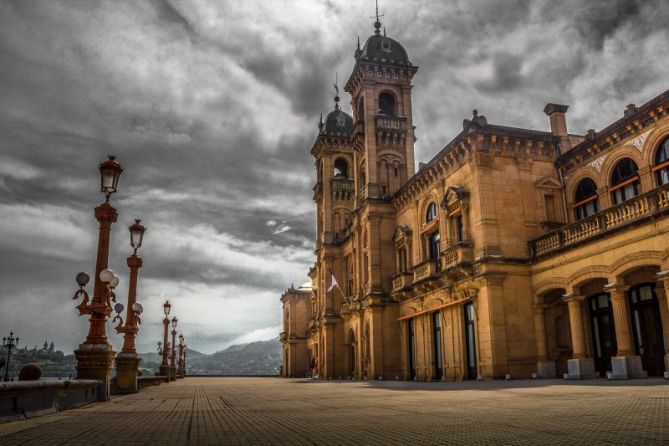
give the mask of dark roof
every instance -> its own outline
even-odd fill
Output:
[[[594,132],[582,142],[576,145],[567,151],[558,158],[558,163],[561,163],[575,156],[582,151],[595,144],[606,140],[606,138],[614,133],[650,111],[669,99],[669,91],[668,89],[639,107],[633,106],[628,106],[628,110],[633,107],[633,113],[626,113],[626,115],[612,123],[598,132]]]
[[[400,65],[411,65],[406,51],[400,43],[391,38],[376,34],[369,37],[361,51],[356,52],[356,61],[363,61],[379,62]]]
[[[326,116],[322,132],[329,134],[337,134],[349,136],[353,133],[353,118],[348,114],[344,112],[337,107]]]

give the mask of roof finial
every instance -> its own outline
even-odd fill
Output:
[[[376,18],[376,20],[374,24],[375,31],[375,35],[380,35],[380,27],[381,29],[380,17],[384,17],[384,14],[379,14],[378,4],[378,0],[376,0],[376,12],[375,17],[370,17],[372,18]]]
[[[339,100],[340,102],[338,83],[338,74],[336,71],[335,76],[335,81],[334,85],[335,91],[336,93],[334,98],[335,102],[335,109],[338,110],[339,110]]]
[[[360,48],[360,37],[358,34],[357,39],[357,49],[359,52]]]
[[[318,127],[321,132],[324,126],[323,119],[323,115],[321,112],[320,116],[320,120],[318,126]]]

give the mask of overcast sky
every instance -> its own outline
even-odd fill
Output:
[[[311,190],[316,175],[309,151],[316,137],[319,114],[331,111],[335,71],[343,85],[351,71],[357,36],[364,42],[372,32],[374,0],[170,1],[0,1],[0,335],[13,331],[29,346],[53,339],[57,347],[70,353],[85,336],[87,319],[77,316],[73,296],[77,271],[93,272],[98,235],[92,209],[101,202],[97,166],[110,152],[117,155],[125,170],[113,201],[121,216],[114,227],[110,265],[123,279],[117,293],[124,303],[127,291],[128,224],[141,217],[147,228],[138,296],[145,309],[138,345],[141,351],[153,350],[161,332],[161,303],[169,297],[190,347],[209,353],[238,342],[272,338],[281,330],[280,293],[291,284],[301,285],[313,260],[315,217]],[[492,123],[548,130],[548,121],[542,110],[547,101],[568,104],[569,132],[600,129],[619,117],[628,103],[641,104],[668,88],[669,58],[669,8],[665,1],[470,1],[380,1],[388,36],[400,41],[419,70],[414,81],[414,123],[417,127],[416,160],[427,161],[458,132],[475,107]],[[110,335],[118,347],[120,336]]]

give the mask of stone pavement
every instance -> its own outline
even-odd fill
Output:
[[[376,381],[318,381],[271,378],[192,378],[145,389],[138,394],[115,397],[110,401],[37,418],[0,425],[0,445],[129,445],[228,445],[247,444],[270,445],[447,445],[504,445],[509,444],[554,445],[669,444],[669,382],[657,379],[609,382],[602,380],[567,382],[560,380],[427,383]]]

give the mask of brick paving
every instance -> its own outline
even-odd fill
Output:
[[[551,445],[560,444],[613,445],[669,445],[669,383],[663,380],[565,382],[560,380],[443,383],[322,381],[270,378],[192,378],[145,389],[138,394],[115,397],[110,401],[41,417],[0,425],[0,445],[150,445],[154,446],[173,445],[406,445]]]

